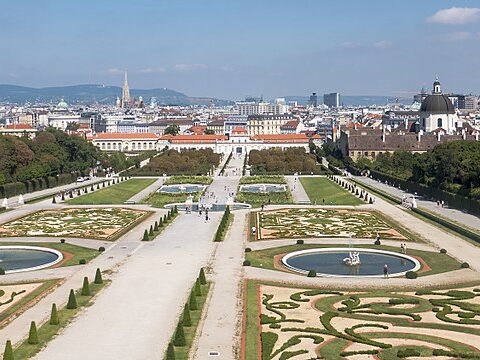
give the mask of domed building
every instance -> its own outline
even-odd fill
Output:
[[[441,85],[437,78],[433,84],[433,89],[432,94],[427,96],[422,102],[420,109],[420,125],[423,131],[430,132],[437,130],[443,130],[447,133],[454,133],[459,125],[459,119],[456,113],[453,105],[449,98],[446,95],[442,94]]]
[[[59,111],[64,111],[68,110],[68,105],[66,101],[65,101],[63,97],[60,102],[56,105],[56,110]]]

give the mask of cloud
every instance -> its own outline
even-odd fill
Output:
[[[173,66],[174,70],[181,71],[186,71],[199,70],[206,69],[208,65],[204,64],[177,64]]]
[[[362,44],[358,42],[354,42],[346,41],[348,42],[344,42],[339,46],[346,48],[358,48],[362,46]]]
[[[392,42],[391,41],[383,40],[381,41],[376,42],[372,45],[376,48],[388,48],[392,46]]]
[[[452,7],[448,9],[443,9],[438,11],[434,14],[425,20],[430,23],[447,24],[464,24],[473,22],[477,21],[480,17],[480,8],[468,8],[466,7],[462,8],[456,7]]]
[[[166,69],[161,67],[150,67],[146,68],[140,69],[136,72],[144,74],[153,73],[162,73],[166,71]]]
[[[123,73],[123,71],[117,68],[110,68],[105,71],[109,74],[115,75]]]
[[[447,34],[446,39],[449,41],[461,41],[466,40],[471,38],[471,34],[468,32],[462,31],[458,31],[460,32],[453,32],[449,34]]]

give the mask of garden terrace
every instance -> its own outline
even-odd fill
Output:
[[[324,177],[299,177],[300,181],[308,196],[312,204],[325,205],[359,205],[364,203],[360,199],[338,185],[334,182]]]
[[[369,354],[385,360],[402,358],[404,353],[416,354],[433,359],[458,358],[480,358],[480,289],[471,285],[456,289],[411,292],[407,291],[340,291],[320,289],[292,288],[274,284],[263,284],[252,281],[247,281],[245,344],[245,359],[278,360],[299,356],[303,358],[346,359],[365,359]]]
[[[17,237],[40,236],[86,238],[104,240],[114,240],[138,224],[151,214],[151,212],[124,208],[97,208],[93,209],[83,208],[63,208],[65,209],[45,210],[38,211],[0,225],[0,237]]]
[[[273,192],[259,193],[238,191],[236,195],[236,201],[242,203],[247,203],[255,207],[260,207],[263,203],[264,205],[271,204],[289,204],[293,203],[292,196],[287,186],[286,191],[278,192]],[[241,185],[260,184],[286,184],[286,179],[282,176],[270,176],[263,175],[259,176],[242,177],[240,181],[240,189]]]
[[[156,181],[156,179],[142,179],[138,178],[136,179],[132,179],[92,192],[67,201],[68,204],[77,205],[90,205],[113,204],[122,204],[133,196],[147,187]]]
[[[259,240],[268,239],[301,238],[329,237],[376,238],[377,233],[381,239],[391,239],[406,240],[409,238],[413,240],[413,237],[400,230],[392,221],[385,218],[378,213],[373,211],[363,210],[341,209],[309,208],[287,208],[283,209],[259,212],[256,213],[257,236]]]

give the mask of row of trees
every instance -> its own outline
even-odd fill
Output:
[[[149,164],[139,169],[134,170],[131,174],[140,175],[160,175],[164,174],[171,175],[205,175],[219,165],[221,156],[219,154],[215,154],[212,149],[203,149],[199,150],[187,150],[180,152],[173,150],[168,150],[164,152],[159,156],[152,158]]]
[[[362,157],[355,165],[362,170],[366,169],[375,170],[405,180],[417,183],[421,183],[434,188],[440,188],[447,191],[464,195],[474,198],[480,199],[480,142],[476,141],[455,141],[438,145],[431,150],[424,153],[417,153],[413,154],[405,151],[398,151],[391,154],[387,153],[378,155],[375,160],[370,160]]]
[[[251,174],[281,174],[306,173],[316,172],[317,170],[315,155],[306,153],[304,148],[289,148],[284,150],[280,148],[276,148],[260,150],[250,150],[248,162],[251,167]]]

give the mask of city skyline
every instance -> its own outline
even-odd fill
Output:
[[[345,0],[334,3],[303,1],[293,3],[286,1],[259,4],[249,1],[241,3],[211,1],[200,3],[184,1],[174,3],[146,1],[135,3],[105,1],[100,4],[79,4],[27,1],[21,4],[7,4],[0,18],[0,29],[5,38],[1,45],[4,55],[0,61],[0,83],[37,87],[59,86],[89,83],[122,86],[124,70],[128,70],[132,88],[169,88],[194,96],[208,96],[230,99],[240,99],[248,95],[263,95],[267,98],[337,91],[343,94],[409,97],[425,86],[428,90],[434,77],[438,75],[448,92],[478,93],[477,77],[472,76],[480,50],[475,44],[480,41],[480,10],[473,1],[416,2],[410,1],[395,4],[373,1],[359,3]],[[13,15],[22,13],[22,27],[16,26]]]

